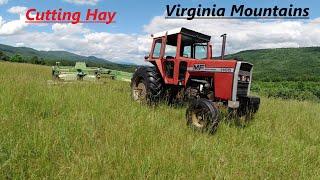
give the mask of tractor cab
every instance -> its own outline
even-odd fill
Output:
[[[152,35],[153,39],[153,44],[149,56],[146,56],[146,60],[147,60],[155,65],[156,64],[161,65],[160,72],[164,75],[166,83],[176,84],[179,80],[183,80],[185,78],[184,75],[187,70],[187,65],[186,61],[191,60],[212,60],[212,46],[209,44],[211,37],[207,35],[191,30],[184,28],[179,28],[168,31],[157,33]]]
[[[209,44],[211,37],[207,35],[197,32],[184,28],[181,28],[159,33],[152,35],[153,39],[154,37],[153,47],[149,57],[154,60],[161,58],[167,59],[168,60],[177,58],[181,57],[191,59],[210,59],[212,55],[211,54],[211,47]]]

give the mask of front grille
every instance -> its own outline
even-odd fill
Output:
[[[243,81],[240,79],[239,81],[238,79],[237,93],[237,97],[241,97],[249,95],[248,94],[249,86],[249,82],[245,81]],[[248,76],[250,76],[250,72],[251,72],[252,68],[252,65],[248,63],[242,62],[240,68],[239,75],[247,77]],[[251,80],[251,78],[253,77],[250,77],[250,82]]]
[[[241,96],[247,96],[247,94],[249,86],[249,82],[246,82],[238,81],[237,95],[238,97]]]

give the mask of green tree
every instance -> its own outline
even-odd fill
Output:
[[[44,58],[40,58],[39,60],[39,64],[44,65],[46,64]]]
[[[38,64],[39,60],[38,56],[33,56],[31,59],[31,63],[34,64]]]
[[[23,59],[21,55],[20,54],[16,54],[13,56],[11,56],[10,61],[13,62],[23,62]]]
[[[7,61],[9,61],[9,58],[4,52],[0,51],[0,60]]]

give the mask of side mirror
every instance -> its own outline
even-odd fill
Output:
[[[146,60],[148,60],[149,59],[149,55],[147,55],[143,58]]]

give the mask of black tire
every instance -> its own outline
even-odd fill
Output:
[[[197,130],[201,132],[207,132],[211,134],[215,133],[217,129],[219,122],[219,113],[218,109],[214,106],[212,102],[206,99],[196,99],[191,102],[186,112],[187,125],[191,127],[193,129]]]
[[[155,67],[139,67],[135,72],[131,80],[132,98],[136,101],[143,103],[148,103],[148,104],[152,103],[156,103],[160,101],[163,94],[163,82],[162,78],[160,74]]]
[[[260,103],[260,99],[259,97],[249,96],[247,97],[241,97],[240,100],[240,104],[239,108],[232,110],[234,109],[231,109],[228,111],[232,113],[234,117],[245,117],[245,119],[249,120],[253,118],[254,114],[259,110]]]

